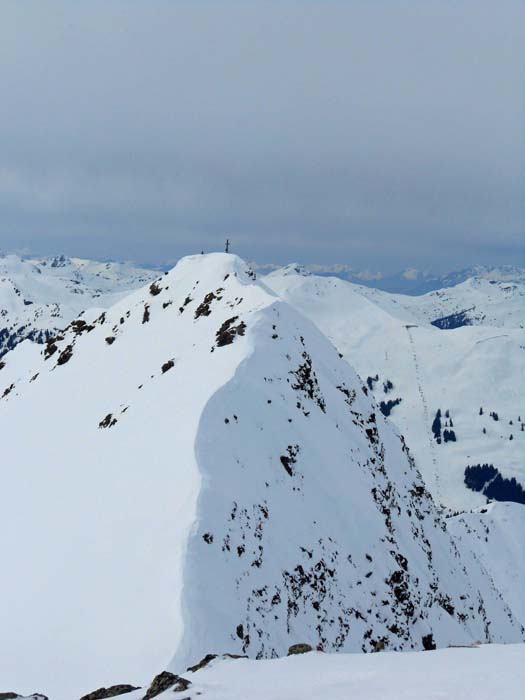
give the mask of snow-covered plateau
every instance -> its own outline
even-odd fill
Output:
[[[502,331],[474,325],[449,331],[395,317],[343,281],[280,270],[262,280],[236,255],[214,254],[184,257],[172,271],[121,297],[107,309],[85,309],[42,346],[25,339],[0,361],[0,428],[3,446],[0,605],[0,690],[42,691],[52,700],[76,700],[91,689],[127,683],[143,688],[123,695],[130,700],[148,697],[151,679],[163,671],[168,680],[210,653],[248,656],[250,660],[218,659],[192,674],[190,686],[172,684],[162,697],[258,698],[351,697],[365,684],[370,698],[385,697],[385,684],[404,697],[440,697],[427,693],[434,677],[444,697],[468,697],[462,690],[480,687],[479,700],[495,686],[484,680],[492,665],[501,672],[499,697],[515,697],[508,669],[523,657],[523,606],[518,589],[524,576],[519,534],[524,532],[523,505],[500,503],[487,507],[485,496],[464,486],[464,459],[494,463],[505,475],[522,470],[523,432],[510,442],[503,428],[519,409],[521,393],[515,378],[523,363],[524,330],[505,328],[504,341],[491,342]],[[326,652],[285,659],[288,648],[298,642]],[[379,404],[380,393],[403,399],[385,416]],[[442,416],[438,444],[433,414],[439,408]],[[444,440],[444,430],[457,432],[456,441]],[[488,643],[490,647],[447,649]],[[488,414],[498,409],[499,422]]]

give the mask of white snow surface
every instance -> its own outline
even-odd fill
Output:
[[[467,465],[491,463],[507,478],[515,477],[525,487],[525,434],[520,425],[525,420],[524,389],[525,365],[525,330],[518,328],[495,328],[488,326],[466,326],[451,330],[442,330],[418,320],[415,307],[401,306],[396,297],[382,292],[362,294],[363,288],[339,279],[304,274],[292,265],[264,277],[266,284],[315,324],[330,339],[363,379],[379,377],[372,384],[376,402],[402,399],[392,409],[389,418],[404,436],[429,488],[438,502],[454,509],[472,509],[486,502],[485,496],[464,487],[464,471]],[[438,444],[431,429],[438,408],[444,414],[449,410],[449,418],[442,418],[443,430],[451,419],[457,441]],[[385,392],[385,382],[392,381],[393,388]],[[499,421],[491,419],[490,412],[497,412]],[[422,297],[405,297],[416,302]]]
[[[428,652],[395,653],[389,652],[368,655],[311,653],[272,660],[216,660],[200,671],[180,674],[193,684],[180,695],[193,700],[299,700],[348,700],[353,698],[372,700],[522,700],[525,680],[525,645],[493,645],[468,648],[451,648]],[[123,696],[131,700],[142,700],[142,690]],[[166,700],[175,696],[169,690],[157,696],[159,700]]]
[[[162,668],[181,669],[209,652],[245,653],[252,657],[282,656],[290,644],[300,641],[331,651],[372,651],[379,642],[391,650],[420,649],[430,640],[440,647],[477,641],[518,642],[524,632],[466,537],[454,538],[448,531],[401,438],[363,390],[361,380],[316,327],[257,280],[244,263],[233,255],[215,254],[185,258],[169,273],[97,316],[93,311],[72,322],[58,339],[37,350],[26,342],[3,358],[0,421],[3,450],[0,606],[0,678],[3,686],[27,693],[40,689],[54,700],[70,700],[95,687],[123,682],[143,685]]]
[[[472,538],[476,538],[474,542],[476,554],[509,604],[518,620],[525,626],[525,597],[524,592],[525,570],[525,506],[510,502],[500,502],[487,505],[470,513],[466,512],[447,520],[448,529],[456,536],[471,544]]]

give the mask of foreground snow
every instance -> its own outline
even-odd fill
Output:
[[[497,645],[476,648],[446,649],[433,652],[397,653],[385,653],[370,655],[326,655],[318,653],[260,662],[246,660],[224,661],[195,675],[195,686],[190,698],[200,691],[204,700],[325,700],[347,700],[351,698],[365,698],[369,700],[411,700],[452,699],[493,700],[497,698],[511,700],[521,698],[525,679],[525,645],[501,646]],[[168,697],[169,692],[160,697]]]
[[[256,661],[245,659],[221,659],[194,673],[180,673],[191,685],[183,692],[174,694],[172,688],[157,696],[158,700],[179,696],[192,700],[320,700],[522,700],[525,680],[525,645],[489,645],[470,648],[450,648],[431,652],[383,653],[366,655],[312,653],[272,660]],[[121,696],[125,700],[143,700],[144,688]]]

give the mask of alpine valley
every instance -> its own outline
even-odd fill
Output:
[[[216,253],[186,257],[165,275],[120,264],[65,259],[25,260],[10,255],[1,261],[0,313],[3,319],[0,371],[0,427],[3,446],[0,611],[0,677],[4,698],[49,696],[50,700],[95,700],[99,698],[236,698],[407,697],[404,682],[412,667],[418,694],[431,681],[443,697],[460,697],[477,682],[477,698],[505,696],[505,683],[521,684],[511,669],[524,664],[525,494],[523,377],[525,346],[523,282],[472,277],[453,287],[413,297],[393,294],[332,277],[316,276],[293,264],[262,277],[235,255]],[[493,687],[478,671],[481,662],[505,679]],[[456,671],[440,682],[443,661]],[[289,650],[311,654],[283,660]]]

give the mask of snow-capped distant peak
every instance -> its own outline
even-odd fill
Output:
[[[16,255],[5,255],[0,258],[0,357],[26,338],[41,343],[64,327],[84,310],[90,307],[106,308],[133,290],[153,279],[159,273],[134,267],[127,263],[104,263],[61,256],[50,258],[23,259]]]
[[[285,276],[294,275],[307,276],[311,275],[311,274],[306,267],[297,263],[291,263],[279,269],[274,273]],[[269,275],[274,274],[273,272]]]

